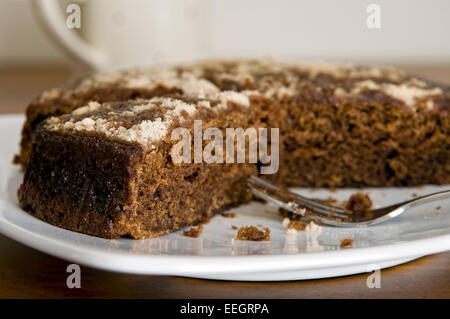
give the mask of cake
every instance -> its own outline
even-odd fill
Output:
[[[255,164],[185,163],[174,163],[171,150],[179,141],[171,139],[170,131],[179,126],[190,127],[195,119],[203,119],[207,126],[222,128],[254,125],[255,116],[247,112],[249,105],[239,103],[247,97],[244,93],[222,92],[207,100],[177,99],[165,97],[156,97],[149,100],[137,100],[122,102],[90,102],[87,106],[79,108],[68,114],[57,117],[51,117],[38,126],[30,158],[24,176],[24,181],[19,190],[19,202],[26,211],[51,224],[84,233],[106,238],[117,238],[123,236],[138,238],[154,237],[187,226],[201,223],[227,208],[251,199],[246,187],[246,176],[259,173]]]
[[[25,169],[24,180],[18,192],[20,205],[31,214],[56,226],[104,238],[145,238],[157,236],[191,225],[197,225],[228,208],[249,201],[251,197],[246,182],[248,175],[259,174],[262,163],[175,163],[171,153],[176,143],[170,136],[176,128],[185,128],[193,133],[195,120],[202,120],[202,129],[215,128],[224,133],[227,128],[279,128],[279,170],[263,178],[287,186],[328,187],[355,186],[404,186],[424,184],[444,184],[450,182],[450,130],[449,125],[450,91],[447,87],[414,77],[392,68],[319,63],[306,65],[270,60],[249,60],[245,61],[209,61],[191,65],[116,72],[91,76],[70,87],[46,91],[29,105],[22,133],[21,152],[15,159]]]

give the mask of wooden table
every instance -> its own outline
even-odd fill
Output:
[[[368,274],[363,274],[330,279],[284,282],[231,282],[171,277],[120,274],[102,271],[86,267],[81,267],[81,289],[67,289],[66,284],[66,268],[69,262],[39,252],[0,235],[0,298],[178,298],[450,298],[450,252],[425,257],[405,264],[381,271],[381,288],[368,288],[366,284]],[[27,103],[43,89],[63,83],[71,76],[67,69],[53,67],[39,68],[0,68],[0,113],[18,113],[23,111]],[[432,65],[428,66],[404,66],[406,69],[434,80],[450,83],[450,66]]]

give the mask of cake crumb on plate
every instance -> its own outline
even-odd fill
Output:
[[[228,218],[234,218],[236,217],[236,213],[232,212],[233,213],[223,213],[219,214],[223,217]]]
[[[347,238],[340,240],[340,248],[349,248],[353,247],[353,241],[354,243],[353,239]]]
[[[293,234],[297,232],[298,231],[304,231],[308,232],[321,233],[322,229],[323,228],[312,221],[306,224],[305,222],[296,219],[292,220],[287,217],[283,219],[282,224],[287,230],[287,234]]]
[[[306,224],[299,220],[292,220],[288,223],[287,228],[290,229],[294,229],[298,231],[302,231],[306,229]]]
[[[322,229],[322,227],[312,221],[306,226],[305,231],[317,233],[321,233]]]
[[[236,238],[237,240],[258,241],[269,241],[270,239],[270,229],[265,227],[259,226],[260,227],[254,226],[241,226],[238,231]]]
[[[369,210],[372,206],[372,201],[368,195],[364,193],[357,192],[350,197],[345,206],[345,208],[354,211],[364,212]]]
[[[203,231],[203,227],[200,223],[200,225],[196,227],[193,227],[188,230],[183,231],[183,235],[187,237],[198,238],[202,232]]]

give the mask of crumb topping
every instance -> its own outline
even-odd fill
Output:
[[[315,91],[318,99],[324,96],[333,96],[337,98],[360,96],[368,97],[363,94],[365,90],[372,90],[383,93],[392,98],[396,99],[414,110],[422,104],[427,108],[435,107],[432,97],[439,97],[448,99],[449,94],[446,88],[446,93],[434,84],[414,77],[409,76],[402,71],[392,67],[380,66],[363,66],[351,64],[338,64],[318,61],[301,63],[292,61],[283,61],[271,59],[261,59],[257,60],[217,60],[171,67],[157,67],[120,71],[104,74],[97,74],[85,79],[70,89],[63,92],[58,89],[53,89],[45,92],[40,96],[41,100],[54,99],[64,94],[71,96],[101,89],[120,89],[152,91],[159,87],[180,91],[182,96],[194,98],[209,98],[220,92],[227,91],[241,92],[247,90],[255,90],[267,96],[281,99],[286,96],[298,95],[302,92],[310,90]],[[246,103],[245,99],[241,96],[236,96],[241,102]]]
[[[174,120],[182,120],[186,116],[192,116],[202,108],[217,109],[227,108],[231,104],[237,104],[244,107],[250,107],[250,96],[255,95],[278,100],[294,96],[300,101],[321,103],[325,101],[340,105],[351,99],[355,99],[359,102],[379,101],[381,95],[395,100],[415,112],[419,109],[431,110],[439,105],[446,105],[450,95],[449,90],[438,87],[432,83],[408,76],[401,71],[394,68],[375,66],[362,66],[347,64],[335,64],[320,62],[303,64],[269,59],[255,60],[223,61],[208,61],[195,64],[170,67],[155,67],[146,69],[121,71],[104,74],[97,74],[85,79],[70,89],[52,89],[45,92],[39,98],[40,103],[62,103],[67,100],[75,101],[82,96],[91,96],[93,100],[100,99],[101,92],[140,92],[157,92],[157,88],[167,88],[169,93],[154,93],[158,97],[142,100],[136,105],[135,100],[117,108],[110,102],[103,103],[91,102],[74,110],[69,118],[64,118],[59,122],[54,119],[48,121],[51,130],[73,130],[87,132],[94,131],[129,142],[136,142],[146,147],[150,147],[165,136]],[[142,122],[124,125],[123,118],[138,117]],[[159,115],[157,116],[145,115],[146,113]]]
[[[41,101],[52,100],[59,98],[62,93],[61,89],[57,88],[53,88],[43,92],[39,98]]]
[[[230,104],[236,104],[246,107],[250,106],[249,96],[256,93],[251,91],[239,92],[224,91],[216,93],[207,100],[203,99],[197,100],[182,99],[170,97],[155,97],[145,101],[141,99],[125,102],[108,102],[101,104],[97,102],[90,102],[85,106],[75,109],[71,114],[47,119],[47,128],[52,131],[64,131],[93,132],[100,133],[110,138],[115,138],[123,141],[140,143],[144,148],[151,148],[168,134],[170,126],[176,121],[183,122],[186,118],[194,116],[200,109],[205,108],[217,110],[227,108]]]
[[[71,113],[76,116],[80,116],[96,110],[100,108],[101,107],[100,103],[99,103],[95,101],[92,101],[88,103],[89,104],[76,109]]]
[[[426,88],[426,83],[414,78],[409,81],[400,84],[384,83],[377,83],[371,80],[367,80],[356,82],[351,92],[353,94],[360,94],[365,90],[369,90],[380,91],[393,98],[403,102],[406,105],[412,108],[416,107],[418,101],[434,96],[438,96],[443,94],[442,89],[437,87],[431,88]],[[425,106],[429,109],[433,108],[434,104],[433,100],[427,100]],[[346,94],[340,91],[339,90],[338,95]]]

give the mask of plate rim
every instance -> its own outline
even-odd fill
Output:
[[[142,274],[189,276],[200,275],[257,273],[279,271],[308,270],[335,267],[375,264],[383,262],[408,258],[414,259],[418,257],[450,250],[450,234],[371,247],[362,247],[315,252],[292,254],[229,256],[169,255],[162,255],[138,253],[131,253],[124,251],[109,252],[82,242],[81,244],[48,237],[34,232],[15,223],[5,217],[5,209],[12,209],[21,210],[6,201],[0,199],[0,232],[5,235],[23,244],[53,256],[67,260],[74,261],[87,266],[111,271]],[[22,211],[23,215],[37,223],[43,223],[50,227],[57,227],[48,224]],[[93,237],[91,236],[57,228],[64,232],[70,232],[82,237]]]

